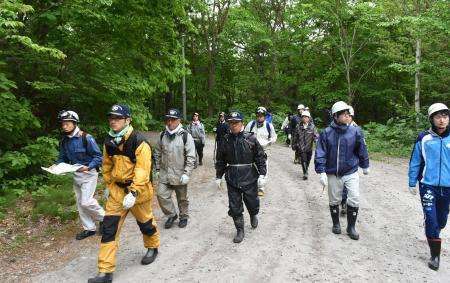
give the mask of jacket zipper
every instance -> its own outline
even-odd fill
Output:
[[[443,144],[443,140],[440,136],[440,143],[441,141],[440,148],[440,152],[439,161],[440,159],[439,166],[439,182],[438,184],[440,188],[441,177],[442,157],[442,150]]]
[[[336,174],[338,177],[339,173],[339,163],[340,147],[340,141],[341,137],[342,136],[338,135],[338,141],[337,156],[337,167]]]

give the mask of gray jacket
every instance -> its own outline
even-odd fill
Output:
[[[159,178],[159,182],[172,185],[181,185],[180,179],[183,174],[190,176],[194,168],[196,159],[195,146],[192,137],[188,132],[186,142],[184,145],[183,136],[185,129],[181,128],[171,136],[165,131],[162,137],[158,139],[158,146],[157,148],[159,152],[157,161],[156,168],[160,170]]]
[[[187,128],[188,131],[192,136],[194,140],[199,140],[203,143],[201,144],[205,144],[205,140],[206,136],[204,126],[201,122],[197,125],[197,124],[190,123],[188,127]]]

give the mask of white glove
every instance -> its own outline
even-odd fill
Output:
[[[154,171],[153,174],[153,180],[158,180],[159,178],[159,176],[160,172],[158,171]]]
[[[222,179],[218,178],[215,179],[215,184],[216,184],[218,189],[222,189],[221,188]]]
[[[108,188],[105,188],[103,192],[103,198],[105,201],[108,200],[109,196],[109,192],[110,193]]]
[[[136,199],[136,198],[130,191],[124,198],[123,203],[123,207],[126,211],[127,210],[134,206]]]
[[[258,179],[258,188],[264,188],[267,182],[266,177],[265,175],[260,175]]]
[[[370,173],[370,169],[368,168],[363,168],[363,173],[364,175],[368,175]]]
[[[416,195],[417,193],[417,188],[415,187],[409,187],[409,190],[411,194]]]
[[[327,186],[328,182],[328,178],[326,173],[324,172],[325,173],[320,173],[320,182],[323,186]]]
[[[190,179],[189,176],[188,176],[185,174],[183,174],[180,179],[180,183],[183,185],[187,185]]]

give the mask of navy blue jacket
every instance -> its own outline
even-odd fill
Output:
[[[79,164],[87,166],[90,169],[97,168],[101,167],[103,155],[98,146],[94,138],[90,135],[86,135],[87,143],[86,148],[84,145],[82,136],[79,132],[79,134],[71,138],[66,136],[62,139],[59,153],[59,157],[56,163],[57,164],[64,162],[71,164]]]
[[[343,125],[345,126],[337,125],[334,121],[332,124],[323,131],[321,133],[318,140],[315,155],[315,169],[317,173],[321,173],[334,174],[340,176],[348,175],[357,171],[359,166],[364,169],[369,167],[369,157],[362,130],[359,127]]]

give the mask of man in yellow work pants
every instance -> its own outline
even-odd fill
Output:
[[[104,145],[102,171],[104,180],[109,192],[103,224],[102,237],[98,259],[98,268],[99,272],[97,276],[88,280],[89,283],[112,282],[112,275],[115,269],[116,261],[116,255],[118,248],[120,230],[129,211],[134,216],[143,235],[144,246],[148,250],[141,263],[145,265],[152,263],[157,256],[160,243],[159,235],[151,206],[153,194],[153,188],[150,180],[151,156],[151,148],[142,135],[133,130],[131,124],[131,111],[127,105],[114,105],[108,115],[109,123],[111,129]]]

